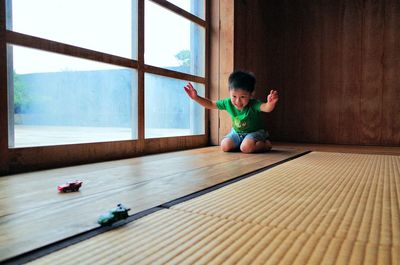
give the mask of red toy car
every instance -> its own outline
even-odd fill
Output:
[[[59,192],[73,192],[78,191],[81,186],[83,182],[78,180],[71,182],[67,182],[66,184],[60,185],[57,187]]]

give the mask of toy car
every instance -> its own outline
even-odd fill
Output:
[[[78,180],[71,182],[67,182],[66,184],[60,185],[57,188],[59,192],[73,192],[78,191],[81,186],[83,182]]]
[[[125,207],[121,204],[118,204],[117,207],[111,210],[107,213],[100,215],[97,221],[101,226],[105,226],[107,225],[109,226],[116,222],[120,220],[125,219],[128,217],[128,211],[131,209]]]

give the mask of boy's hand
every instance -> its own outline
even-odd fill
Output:
[[[191,99],[193,99],[197,98],[198,94],[197,96],[197,92],[194,88],[190,82],[184,87],[185,91]]]
[[[279,98],[278,96],[278,92],[275,90],[271,90],[269,95],[267,97],[267,102],[272,104],[276,104]]]

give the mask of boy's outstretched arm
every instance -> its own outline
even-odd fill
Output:
[[[198,95],[196,90],[194,88],[190,82],[184,87],[184,88],[189,97],[204,107],[208,109],[217,109],[216,103],[208,99],[202,97]]]
[[[262,103],[260,107],[260,110],[264,112],[270,112],[274,109],[277,102],[279,98],[278,96],[278,92],[275,90],[271,90],[270,93],[267,98],[267,102],[266,103]]]

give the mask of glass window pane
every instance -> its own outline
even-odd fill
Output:
[[[168,2],[170,2],[191,13],[203,19],[205,19],[205,1],[203,0],[168,0]]]
[[[152,74],[145,74],[145,138],[154,138],[174,136],[196,135],[205,133],[204,125],[205,121],[205,111],[203,107],[189,98],[185,92],[183,87],[189,82],[187,81],[164,77]],[[205,91],[204,84],[192,83],[199,95],[204,96]]]
[[[205,71],[205,29],[176,14],[171,12],[160,6],[149,1],[146,1],[145,12],[145,63],[151,65],[161,67],[172,70],[195,75],[204,77]]]
[[[34,0],[8,0],[7,10],[11,13],[11,21],[7,21],[7,25],[8,29],[18,32],[64,43],[133,59],[137,59],[137,0],[120,0],[116,1],[110,0]]]
[[[33,49],[8,44],[8,56],[9,94],[9,147],[39,146],[137,139],[137,74],[135,70]]]

